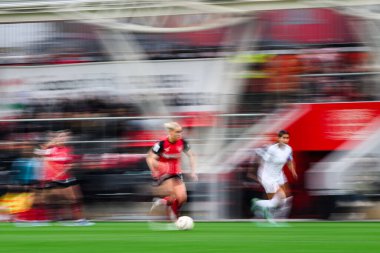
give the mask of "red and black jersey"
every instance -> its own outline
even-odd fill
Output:
[[[187,141],[183,139],[178,140],[172,144],[166,137],[165,139],[155,144],[152,149],[153,153],[159,156],[159,168],[157,168],[159,171],[161,176],[165,174],[179,174],[182,172],[181,167],[181,158],[182,152],[187,152],[191,149]]]
[[[45,150],[44,164],[43,167],[44,180],[48,181],[52,181],[65,180],[72,176],[68,173],[68,169],[70,169],[71,163],[73,159],[72,152],[71,148],[64,146],[56,146]]]

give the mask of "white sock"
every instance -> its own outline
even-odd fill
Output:
[[[256,204],[262,207],[269,208],[275,208],[283,204],[284,202],[284,198],[280,195],[282,194],[276,193],[273,197],[272,199],[268,200],[260,200],[256,202]]]
[[[282,205],[275,211],[274,216],[277,218],[288,218],[289,214],[291,210],[292,205],[293,197],[289,197],[285,199],[283,205]]]
[[[268,208],[272,208],[273,206],[273,202],[272,204],[271,200],[260,200],[256,202],[257,205],[261,207]]]

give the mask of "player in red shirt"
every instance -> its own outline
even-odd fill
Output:
[[[72,149],[64,144],[70,139],[70,133],[67,131],[60,131],[51,141],[43,146],[43,149],[37,151],[38,154],[44,157],[43,162],[43,183],[45,190],[44,197],[46,202],[50,207],[60,205],[63,199],[63,204],[70,205],[72,217],[77,225],[91,225],[94,224],[84,219],[82,208],[82,196],[76,178],[70,174],[69,170],[71,169],[73,158]],[[60,210],[65,210],[64,208],[60,208]]]
[[[51,182],[61,182],[70,180],[73,177],[68,172],[71,167],[72,157],[72,152],[71,148],[63,145],[66,141],[67,135],[64,133],[60,133],[53,141],[48,144],[45,150],[44,154],[43,173],[43,177],[44,181]]]
[[[181,163],[181,158],[182,152],[186,154],[190,161],[191,173],[191,177],[194,181],[198,179],[195,170],[195,158],[187,141],[182,138],[182,128],[177,122],[169,122],[164,125],[168,132],[168,136],[163,140],[156,143],[148,153],[147,159],[147,163],[151,171],[156,187],[156,194],[164,197],[159,199],[154,202],[151,211],[152,213],[158,206],[168,206],[169,216],[171,220],[176,220],[179,216],[179,209],[187,200],[187,193],[182,174]]]

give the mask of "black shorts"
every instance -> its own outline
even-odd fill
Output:
[[[179,180],[183,182],[183,174],[166,174],[157,179],[153,179],[153,181],[152,185],[155,186],[159,186],[165,181],[169,179],[174,179]]]
[[[76,185],[78,184],[78,180],[75,178],[69,178],[65,180],[49,181],[47,181],[43,182],[40,188],[41,189],[47,189],[62,188],[66,188],[71,186]]]

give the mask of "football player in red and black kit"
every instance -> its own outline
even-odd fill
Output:
[[[74,220],[73,224],[87,226],[94,224],[85,219],[83,215],[82,204],[82,195],[77,181],[75,177],[71,175],[70,171],[73,159],[72,150],[70,147],[66,146],[66,143],[70,137],[70,131],[61,131],[56,134],[51,141],[44,145],[40,150],[36,151],[39,155],[43,156],[43,196],[45,203],[51,206],[61,206],[63,201],[64,206],[69,206]],[[61,207],[61,210],[67,209]]]
[[[156,143],[155,144],[148,153],[147,159],[147,163],[151,171],[153,179],[155,180],[155,186],[156,194],[163,198],[154,201],[151,211],[152,212],[159,206],[167,206],[169,218],[172,220],[176,220],[179,216],[179,209],[187,200],[187,193],[182,174],[181,161],[182,152],[186,154],[190,161],[191,173],[191,177],[194,181],[198,179],[195,170],[195,158],[187,141],[182,138],[182,128],[177,122],[169,122],[164,125],[168,132],[168,136],[163,140]]]

